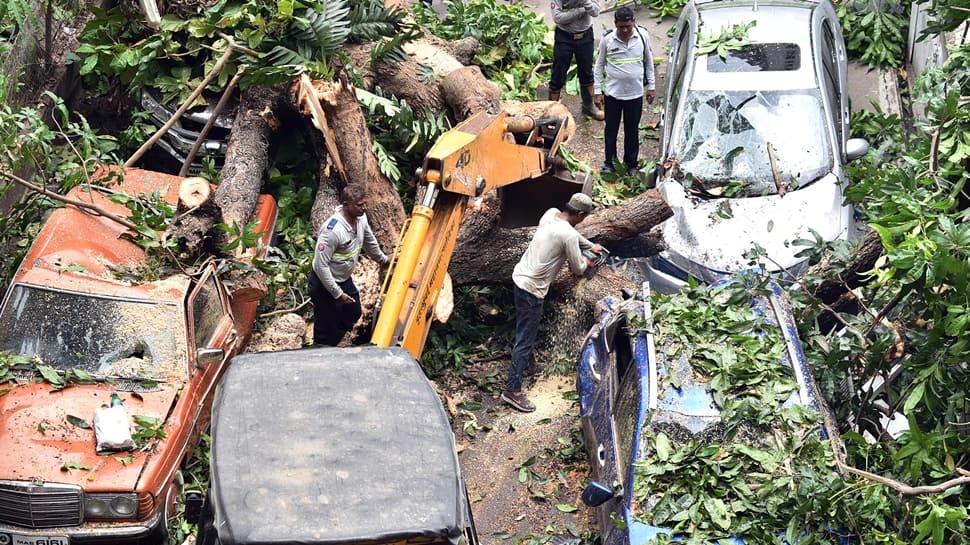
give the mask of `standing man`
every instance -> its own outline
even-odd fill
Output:
[[[390,260],[382,250],[368,223],[364,210],[366,203],[364,186],[356,184],[348,184],[341,193],[341,204],[325,223],[318,236],[311,272],[308,279],[309,291],[314,308],[314,344],[337,346],[347,331],[351,330],[362,314],[359,293],[351,278],[362,250],[383,267]]]
[[[523,372],[535,367],[534,345],[536,340],[545,297],[552,282],[558,274],[564,262],[568,262],[570,270],[574,275],[582,276],[590,265],[582,254],[582,249],[589,249],[596,253],[601,253],[603,249],[580,235],[575,228],[594,208],[594,203],[588,195],[577,193],[572,195],[562,211],[552,208],[545,212],[527,249],[515,267],[512,275],[514,297],[516,309],[516,331],[506,385],[501,397],[502,401],[523,412],[533,412],[536,406],[521,392]]]
[[[655,75],[653,57],[648,32],[636,24],[633,10],[628,6],[622,6],[615,11],[614,19],[615,29],[602,38],[594,71],[595,103],[602,107],[605,99],[605,127],[604,131],[605,159],[601,173],[615,172],[614,163],[617,151],[617,137],[621,118],[624,126],[624,146],[623,161],[630,172],[638,168],[639,138],[639,125],[645,96],[648,103],[652,104],[655,97]]]
[[[594,41],[592,25],[593,19],[599,15],[601,10],[601,0],[551,0],[552,17],[555,25],[555,33],[552,70],[549,86],[549,100],[558,101],[567,78],[567,73],[573,57],[575,56],[581,91],[583,112],[598,120],[604,120],[604,114],[593,101],[593,89],[594,81],[592,69],[593,65]]]

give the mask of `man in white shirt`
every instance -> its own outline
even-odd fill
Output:
[[[571,272],[577,276],[582,276],[590,265],[582,253],[585,248],[600,254],[603,249],[580,235],[575,228],[594,208],[593,199],[582,193],[575,193],[562,210],[551,208],[541,218],[537,229],[527,249],[515,267],[512,275],[514,296],[516,307],[516,333],[506,385],[501,397],[502,401],[523,412],[533,412],[536,406],[522,393],[522,378],[524,373],[535,366],[534,346],[537,336],[545,296],[564,263],[568,263]]]
[[[605,109],[604,141],[605,145],[605,160],[600,173],[615,172],[617,138],[621,119],[624,126],[624,143],[623,162],[630,172],[638,168],[639,140],[639,126],[645,97],[648,103],[652,104],[655,97],[655,74],[653,56],[648,32],[636,24],[633,10],[628,6],[622,6],[615,11],[614,18],[615,30],[604,36],[599,44],[598,55],[594,69],[594,102]]]

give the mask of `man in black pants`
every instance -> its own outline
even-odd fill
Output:
[[[605,126],[604,130],[605,160],[600,173],[613,172],[619,126],[621,119],[624,126],[624,143],[623,162],[630,172],[638,168],[639,140],[639,123],[641,118],[644,98],[652,104],[655,97],[655,76],[653,56],[647,31],[636,24],[633,10],[626,5],[615,10],[614,19],[615,29],[603,37],[600,43],[594,73],[595,101],[598,106],[603,106],[605,97]]]
[[[584,112],[597,120],[604,120],[604,114],[593,101],[593,86],[594,80],[592,71],[594,47],[594,41],[592,25],[593,19],[601,13],[601,0],[551,0],[552,17],[556,27],[555,33],[553,65],[549,86],[549,100],[558,101],[566,82],[567,74],[571,61],[575,56]]]
[[[383,266],[389,262],[388,256],[384,254],[368,223],[364,210],[366,203],[364,186],[350,183],[342,191],[341,204],[324,224],[317,238],[312,270],[308,279],[309,291],[314,307],[314,344],[336,346],[347,332],[351,330],[361,316],[362,312],[358,291],[351,278],[362,251]]]

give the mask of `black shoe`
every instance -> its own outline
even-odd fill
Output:
[[[615,169],[612,165],[606,164],[602,165],[602,166],[600,170],[600,174],[613,174],[615,173]]]
[[[500,397],[503,402],[522,412],[526,412],[527,413],[535,411],[536,407],[522,392],[503,392]]]

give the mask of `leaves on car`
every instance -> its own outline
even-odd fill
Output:
[[[703,543],[719,537],[742,536],[754,543],[774,542],[791,527],[799,531],[830,527],[826,512],[812,505],[833,497],[841,478],[833,472],[834,456],[831,446],[820,434],[820,417],[816,411],[788,401],[798,388],[790,367],[782,363],[786,344],[781,329],[761,307],[751,305],[752,297],[761,293],[759,284],[748,279],[722,287],[690,286],[677,296],[656,295],[653,303],[657,342],[668,361],[660,359],[661,368],[672,359],[688,364],[698,382],[706,383],[722,421],[694,434],[681,424],[656,422],[644,435],[648,455],[636,464],[634,486],[636,519],[689,536],[688,543]],[[660,388],[678,388],[678,382],[667,380]]]
[[[752,27],[756,25],[756,21],[753,20],[743,24],[735,24],[728,28],[722,28],[718,34],[698,32],[697,45],[694,55],[699,57],[713,53],[717,53],[722,59],[726,59],[729,51],[739,50],[750,43],[747,39],[748,32]]]

